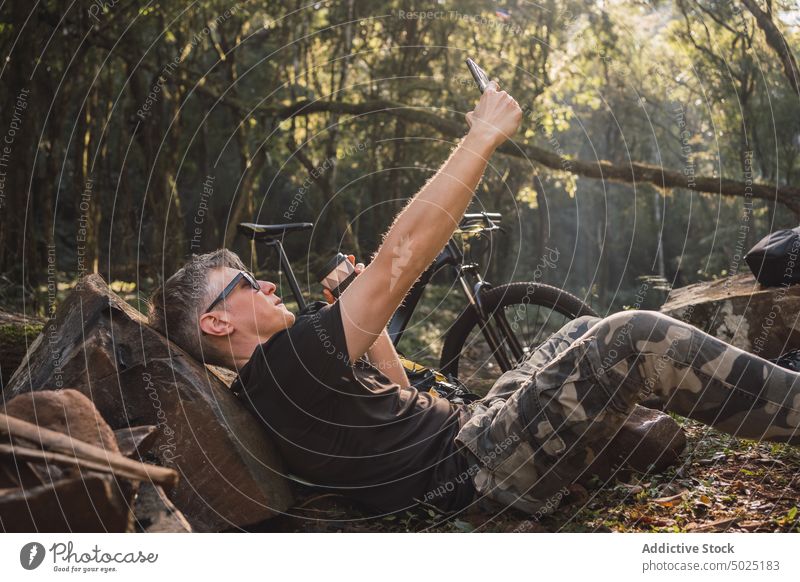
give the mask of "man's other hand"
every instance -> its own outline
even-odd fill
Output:
[[[362,263],[355,263],[355,255],[348,255],[348,259],[354,266],[355,271],[356,275],[360,274],[364,269],[365,265]],[[336,300],[331,292],[331,291],[324,287],[323,288],[323,294],[327,302],[331,304]]]
[[[498,147],[513,135],[519,127],[522,119],[522,112],[518,103],[504,91],[498,91],[497,81],[491,81],[483,93],[479,102],[473,111],[466,114],[466,119],[470,129],[470,136],[478,138],[494,149]]]

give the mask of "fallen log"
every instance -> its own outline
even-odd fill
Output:
[[[26,422],[0,413],[0,435],[8,435],[12,440],[12,445],[0,445],[0,454],[15,454],[26,460],[52,461],[57,464],[70,463],[97,471],[118,474],[129,479],[154,481],[171,489],[178,483],[178,473],[171,469],[149,465],[129,459],[122,455],[72,438],[67,435]],[[16,438],[21,438],[41,446],[41,450],[17,445],[13,442]]]
[[[68,436],[78,440],[112,452],[120,452],[115,435],[90,399],[77,390],[67,389],[30,392],[14,397],[0,408],[1,413]]]
[[[132,530],[133,515],[130,508],[146,471],[115,470],[114,464],[95,459],[101,455],[86,459],[80,455],[88,451],[121,457],[113,434],[90,400],[76,390],[44,391],[22,395],[5,403],[5,410],[12,414],[0,416],[0,521],[4,531],[89,532],[123,532]]]

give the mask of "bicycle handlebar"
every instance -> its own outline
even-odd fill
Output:
[[[466,220],[484,219],[491,220],[500,220],[503,216],[499,213],[482,212],[480,213],[468,213],[463,215],[463,219]]]
[[[498,230],[504,230],[498,225],[502,217],[500,213],[494,213],[483,212],[479,213],[469,213],[464,215],[455,233],[466,234],[476,234],[483,232]]]

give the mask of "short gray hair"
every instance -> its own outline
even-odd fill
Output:
[[[225,267],[241,270],[247,270],[237,254],[226,249],[219,249],[212,252],[200,255],[192,255],[189,261],[167,280],[151,295],[149,309],[149,324],[199,361],[215,365],[230,366],[230,355],[227,356],[203,341],[203,335],[199,327],[199,317],[212,300],[208,282],[208,275],[212,270]]]

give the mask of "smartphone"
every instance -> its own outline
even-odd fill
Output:
[[[473,77],[476,82],[481,93],[483,93],[490,81],[490,80],[487,74],[475,61],[470,58],[466,58],[466,63]]]

